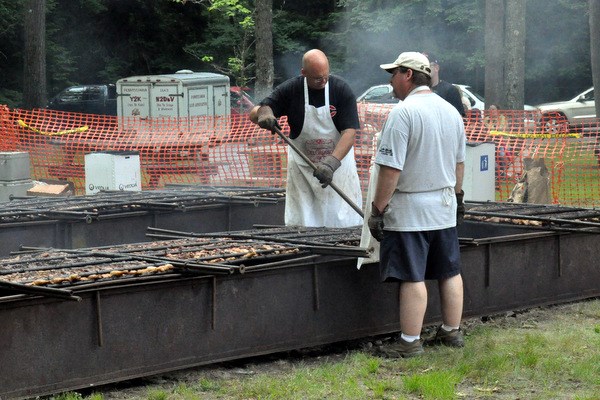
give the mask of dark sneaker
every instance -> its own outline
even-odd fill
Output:
[[[434,339],[434,343],[440,343],[446,346],[455,347],[464,347],[464,340],[462,332],[460,328],[449,331],[443,330],[440,325],[438,329]]]
[[[375,354],[382,357],[389,358],[406,358],[416,356],[421,354],[424,352],[421,340],[417,340],[413,342],[408,342],[402,339],[403,338],[398,338],[397,341],[389,345],[385,345],[376,349]]]

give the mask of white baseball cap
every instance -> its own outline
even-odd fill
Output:
[[[391,70],[401,66],[407,68],[412,69],[416,71],[421,72],[431,77],[431,70],[430,63],[428,59],[424,54],[417,52],[402,52],[398,57],[393,63],[385,64],[381,64],[379,67],[389,72]]]

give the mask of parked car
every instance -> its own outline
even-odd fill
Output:
[[[371,86],[367,90],[357,97],[357,102],[378,103],[396,103],[400,100],[394,97],[392,86],[389,84],[381,84],[379,85]]]
[[[393,91],[391,85],[387,84],[382,84],[373,86],[368,89],[359,96],[357,98],[357,102],[382,103],[395,103],[399,100],[393,96]],[[463,97],[469,105],[469,109],[474,109],[485,110],[485,101],[483,97],[472,89],[470,85],[455,84],[455,86],[459,88]],[[529,105],[525,105],[523,110],[536,110],[536,107]]]
[[[471,87],[467,85],[455,84],[455,86],[459,88],[463,97],[466,98],[469,105],[469,109],[474,109],[485,110],[485,101],[482,96],[474,91]]]
[[[400,100],[396,98],[395,99],[391,85],[387,84],[382,84],[373,86],[368,89],[359,96],[357,98],[357,102],[380,103],[396,103]],[[459,89],[463,97],[463,103],[468,104],[470,109],[476,108],[480,109],[484,109],[484,102],[481,96],[472,90],[470,86],[464,85],[456,85]]]
[[[50,100],[46,108],[60,111],[109,115],[117,115],[116,86],[113,84],[94,84],[92,85],[81,85],[68,87],[59,93]]]
[[[581,131],[588,125],[595,122],[596,118],[594,92],[594,88],[592,87],[569,100],[557,102],[544,103],[537,106],[540,114],[540,118],[539,122],[543,130],[547,132],[552,132],[563,131],[567,129],[573,131]]]
[[[237,86],[230,86],[230,92],[231,114],[246,114],[254,107],[255,103],[253,99],[248,92],[249,88]]]

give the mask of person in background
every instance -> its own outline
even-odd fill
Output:
[[[431,86],[432,90],[455,107],[463,118],[466,114],[463,102],[463,97],[459,88],[450,83],[440,79],[440,65],[438,59],[431,53],[422,53],[426,55],[429,60],[431,68]]]
[[[303,55],[300,75],[284,82],[275,88],[273,92],[252,109],[249,115],[251,121],[268,130],[280,129],[277,118],[286,114],[290,128],[290,140],[317,166],[315,171],[292,149],[288,148],[287,183],[286,194],[285,225],[305,226],[348,227],[362,224],[362,217],[350,206],[328,185],[333,181],[358,207],[362,207],[362,194],[354,154],[354,143],[356,130],[360,127],[355,96],[347,83],[339,77],[330,74],[328,57],[320,50],[312,48]]]
[[[488,129],[488,130],[493,131],[508,132],[508,125],[506,117],[500,113],[496,105],[493,104],[489,106],[488,110],[485,114],[484,119],[484,123]]]
[[[422,341],[420,336],[427,307],[427,289],[424,280],[437,280],[440,293],[442,324],[437,331],[434,341],[450,346],[463,347],[464,341],[460,326],[463,304],[463,293],[457,225],[462,221],[464,210],[462,185],[466,152],[466,138],[462,118],[455,108],[432,92],[430,87],[432,72],[428,58],[419,52],[404,52],[393,62],[379,66],[391,74],[390,82],[396,96],[403,101],[391,110],[382,131],[374,162],[380,166],[368,224],[372,236],[380,242],[380,275],[384,282],[400,282],[399,298],[401,335],[395,343],[378,349],[378,354],[393,358],[414,356],[423,353]]]

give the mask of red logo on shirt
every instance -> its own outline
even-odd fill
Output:
[[[330,110],[330,114],[332,118],[336,115],[337,111],[336,107],[333,105],[331,105],[329,106]]]

